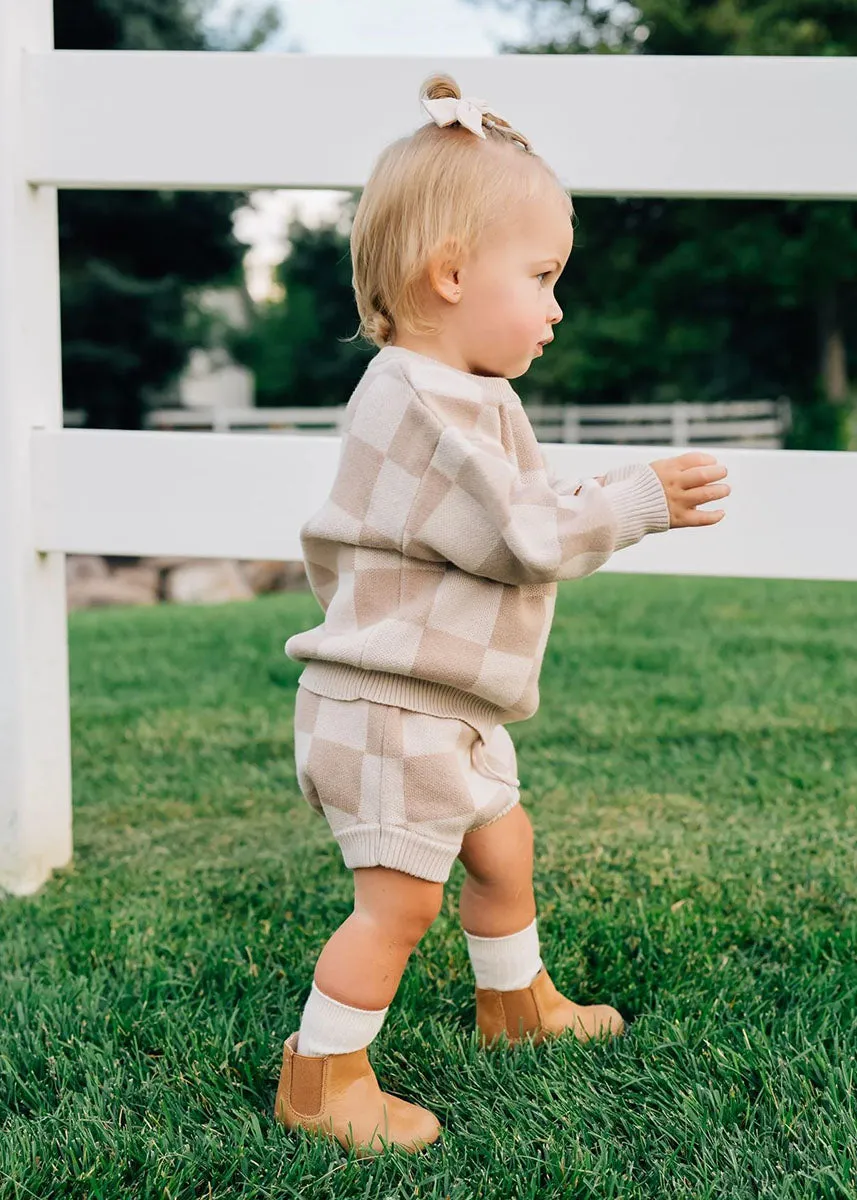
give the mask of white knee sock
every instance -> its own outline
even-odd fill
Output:
[[[514,934],[498,937],[481,937],[465,932],[470,958],[476,978],[477,987],[505,991],[516,990],[527,987],[541,970],[542,962],[539,953],[539,941],[536,918],[528,927]]]
[[[319,990],[314,982],[303,1011],[298,1040],[297,1053],[301,1055],[320,1056],[349,1053],[366,1047],[377,1035],[383,1024],[388,1008],[377,1010],[364,1010],[351,1007],[335,1000]]]

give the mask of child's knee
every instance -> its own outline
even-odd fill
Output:
[[[370,878],[358,879],[360,872],[355,872],[355,913],[373,921],[393,940],[400,944],[415,947],[439,915],[443,898],[443,885],[392,871]]]
[[[397,923],[403,943],[415,947],[435,921],[440,911],[442,900],[442,889],[438,894],[428,893],[408,908],[397,915]]]
[[[480,887],[494,889],[498,887],[516,889],[522,878],[531,879],[534,853],[534,831],[528,816],[520,806],[516,806],[509,818],[504,818],[508,823],[505,829],[501,830],[502,821],[477,831],[465,839],[460,857],[467,873],[468,880]]]

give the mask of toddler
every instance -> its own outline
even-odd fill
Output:
[[[729,494],[725,468],[703,453],[622,467],[594,479],[564,480],[551,475],[513,385],[551,341],[562,314],[553,290],[573,247],[572,203],[555,175],[522,135],[479,100],[463,99],[453,79],[437,75],[421,91],[429,122],[383,151],[362,194],[351,236],[354,287],[363,333],[379,347],[347,405],[337,471],[328,500],[300,529],[308,579],[325,615],[322,624],[288,638],[285,653],[302,663],[295,708],[295,767],[303,796],[328,822],[354,880],[354,910],[322,949],[298,1030],[286,1040],[274,1114],[284,1125],[316,1131],[368,1155],[393,1144],[412,1151],[436,1140],[441,1129],[434,1113],[380,1090],[366,1052],[384,1022],[410,954],[439,913],[445,882],[457,857],[466,871],[458,908],[475,977],[475,1017],[482,1045],[570,1033],[581,1040],[622,1033],[621,1015],[606,1005],[580,1006],[557,991],[541,958],[532,880],[534,832],[520,801],[515,749],[506,725],[529,718],[539,706],[538,680],[559,582],[592,574],[616,551],[669,527],[713,525],[725,514],[698,507]]]

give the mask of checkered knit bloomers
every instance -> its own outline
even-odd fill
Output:
[[[463,719],[436,716],[364,699],[336,699],[318,695],[298,685],[295,714],[295,757],[298,781],[304,797],[316,811],[325,815],[348,868],[385,866],[431,881],[446,882],[466,833],[500,819],[520,801],[515,745],[503,724],[494,725],[487,739]]]

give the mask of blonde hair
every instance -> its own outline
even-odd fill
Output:
[[[559,188],[573,217],[573,204],[552,169],[533,151],[529,141],[502,118],[490,112],[483,115],[484,141],[459,124],[439,128],[432,120],[410,135],[391,143],[378,158],[357,207],[350,238],[354,289],[361,322],[359,333],[380,347],[390,342],[398,329],[416,333],[432,333],[438,330],[420,312],[419,296],[430,257],[444,245],[461,254],[473,249],[485,229],[518,200],[530,198],[547,182]],[[462,98],[458,84],[448,75],[434,75],[421,86],[421,99]]]

